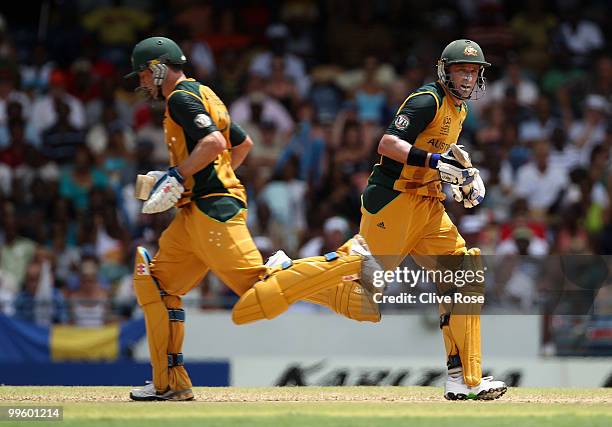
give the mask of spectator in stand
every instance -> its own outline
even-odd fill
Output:
[[[24,130],[25,123],[20,119],[13,119],[8,124],[10,139],[9,146],[0,151],[0,162],[5,164],[14,170],[24,164],[28,151],[28,144],[25,139],[25,128]]]
[[[21,111],[30,111],[31,103],[27,95],[16,88],[17,70],[5,66],[4,68],[0,68],[0,126],[5,126],[9,118],[8,108],[10,103],[16,103],[21,107]]]
[[[79,248],[74,245],[67,242],[71,239],[66,236],[69,234],[68,224],[61,222],[53,222],[52,227],[50,249],[54,255],[53,264],[56,281],[60,287],[66,287],[69,279],[77,270],[81,258]]]
[[[179,36],[175,40],[180,40],[179,44],[186,57],[189,58],[190,63],[193,67],[193,78],[199,81],[207,82],[212,80],[216,72],[216,65],[213,53],[206,40],[202,38],[198,38],[192,35]]]
[[[557,27],[557,17],[546,8],[545,0],[531,0],[525,5],[525,9],[520,11],[510,20],[510,25],[515,38],[519,56],[523,65],[528,69],[537,75],[541,75],[549,65],[552,59],[548,49],[552,31]]]
[[[1,267],[1,258],[2,254],[0,251],[0,314],[8,315],[9,316],[14,314],[14,300],[18,291],[18,283],[10,272],[5,271]]]
[[[364,2],[331,2],[327,8],[328,16],[333,16],[333,20],[328,18],[325,29],[326,37],[324,45],[326,49],[325,53],[330,60],[342,66],[352,68],[357,67],[362,63],[365,52],[377,52],[381,58],[390,58],[394,53],[397,41],[389,30],[388,22],[377,12],[375,3],[363,1]],[[406,20],[401,24],[406,26]]]
[[[297,86],[290,76],[288,76],[286,70],[285,58],[281,55],[274,55],[271,60],[271,70],[266,87],[266,93],[281,103],[286,109],[290,113],[296,110],[297,107],[300,100],[300,95]]]
[[[20,71],[22,88],[32,97],[40,94],[47,90],[50,76],[55,66],[54,62],[50,59],[48,50],[44,42],[39,42],[34,47],[31,54],[25,60],[21,65]]]
[[[167,147],[164,138],[163,123],[165,110],[163,102],[157,101],[149,104],[147,111],[149,117],[142,126],[138,128],[135,137],[136,141],[146,141],[152,145],[152,151],[149,160],[152,164],[149,169],[139,169],[146,173],[147,170],[158,170],[167,168],[168,160]]]
[[[550,211],[553,206],[559,202],[568,184],[568,171],[563,168],[559,165],[551,164],[550,159],[550,146],[548,141],[544,140],[535,143],[533,147],[533,160],[518,169],[514,193],[518,197],[526,198],[529,208],[530,214],[536,217],[543,217]]]
[[[586,97],[584,105],[584,117],[580,120],[573,122],[569,130],[569,138],[577,152],[577,164],[571,166],[588,166],[591,152],[596,145],[604,142],[610,111],[609,103],[603,96],[592,94]]]
[[[114,104],[105,104],[100,122],[93,124],[87,133],[85,141],[92,153],[96,156],[103,156],[105,151],[109,146],[109,141],[113,133],[119,132],[123,141],[123,149],[129,152],[133,152],[135,145],[135,138],[132,129],[120,118],[119,113],[116,109]]]
[[[608,101],[612,101],[612,56],[604,54],[600,56],[595,65],[595,72],[590,74],[591,75],[587,82],[589,90],[589,93],[594,93],[605,97]]]
[[[503,137],[505,121],[504,111],[501,102],[493,102],[482,109],[482,122],[475,136],[475,141],[480,148],[483,149],[490,145],[501,145],[503,142]]]
[[[519,61],[515,56],[511,56],[504,70],[504,77],[491,84],[486,97],[482,100],[488,100],[484,103],[495,102],[503,102],[509,88],[514,88],[516,91],[516,96],[518,104],[523,107],[530,107],[535,105],[539,95],[539,90],[537,85],[530,79],[526,75]]]
[[[596,23],[584,18],[584,6],[576,4],[565,10],[564,17],[556,31],[553,37],[554,43],[554,48],[569,59],[575,67],[586,68],[591,64],[594,57],[599,51],[605,47],[605,42],[602,31]]]
[[[9,272],[19,284],[24,280],[26,268],[34,256],[36,245],[32,240],[22,236],[18,227],[18,219],[15,215],[14,206],[6,201],[2,209],[2,227],[0,231],[0,269]]]
[[[60,195],[70,200],[78,211],[83,211],[88,207],[89,203],[88,196],[91,189],[99,187],[105,188],[108,184],[108,177],[101,171],[95,167],[92,154],[85,145],[81,145],[77,149],[74,159],[74,164],[70,166],[66,166],[62,172],[60,180]]]
[[[353,94],[365,85],[370,89],[373,87],[378,91],[386,88],[397,79],[396,73],[394,67],[388,63],[382,62],[378,58],[380,57],[377,50],[373,50],[376,54],[370,53],[364,57],[359,67],[350,69],[337,74],[336,79],[336,84],[348,94]]]
[[[312,81],[312,85],[309,92],[309,99],[317,112],[317,118],[322,123],[331,123],[334,119],[340,110],[344,101],[344,95],[342,91],[335,81],[336,76],[339,72],[339,68],[334,66],[326,66],[322,65],[315,68],[311,73]]]
[[[133,182],[136,175],[135,166],[133,162],[133,135],[129,129],[116,122],[110,125],[107,130],[108,134],[108,146],[99,159],[100,168],[109,179],[110,186],[119,194],[123,187]]]
[[[297,116],[299,120],[295,134],[281,154],[275,167],[275,171],[278,175],[284,169],[289,159],[296,157],[299,159],[299,169],[297,179],[304,181],[316,187],[320,184],[323,173],[323,169],[325,158],[325,148],[326,144],[320,127],[316,120],[316,113],[313,108],[312,104],[306,101],[302,103],[298,110]]]
[[[373,124],[380,125],[382,121],[383,111],[386,100],[386,96],[384,88],[376,82],[376,72],[378,68],[378,59],[374,56],[369,56],[365,58],[364,67],[364,78],[362,83],[356,88],[354,96],[358,111],[358,119],[363,122],[368,122]]]
[[[67,74],[57,68],[51,73],[49,81],[49,89],[48,94],[37,97],[32,105],[31,116],[36,118],[35,122],[39,135],[52,126],[57,122],[57,105],[61,103],[67,105],[68,111],[68,116],[67,120],[71,127],[77,130],[82,130],[86,124],[83,104],[78,99],[67,93],[66,89],[67,83]]]
[[[248,130],[248,124],[251,123],[259,124],[263,121],[272,121],[284,137],[289,135],[294,129],[294,122],[286,108],[277,100],[265,94],[265,81],[260,75],[254,74],[250,74],[248,79],[246,94],[242,96],[232,103],[230,107],[230,113],[232,120],[244,126]]]
[[[83,131],[73,126],[70,120],[70,106],[60,99],[56,99],[54,105],[56,116],[56,121],[42,133],[42,143],[41,150],[46,157],[60,164],[68,164],[75,160],[75,154],[79,146],[84,145],[85,141],[85,135]]]
[[[171,27],[184,29],[190,34],[197,38],[205,37],[211,30],[213,26],[212,21],[216,17],[212,5],[195,0],[187,0],[171,4],[173,8],[173,16],[171,16]]]
[[[592,234],[596,234],[603,228],[605,219],[605,213],[610,205],[610,200],[608,191],[604,185],[604,176],[609,165],[609,153],[604,150],[602,146],[596,146],[592,153],[591,162],[588,169],[582,168],[576,168],[570,173],[571,183],[568,187],[562,202],[564,207],[581,204],[584,215],[584,228]]]
[[[258,132],[248,131],[255,143],[246,161],[246,166],[255,173],[257,182],[262,181],[267,182],[272,175],[275,167],[286,145],[278,131],[274,122],[268,121],[263,121],[259,127]],[[258,185],[257,188],[262,188]]]
[[[327,219],[324,224],[323,229],[323,233],[312,238],[301,247],[298,254],[300,258],[315,256],[318,254],[325,253],[332,251],[344,242],[351,232],[349,224],[347,220],[340,216],[336,216]]]
[[[550,139],[554,130],[562,125],[551,113],[550,102],[546,96],[540,96],[536,102],[534,110],[534,117],[524,122],[519,125],[519,140],[523,142],[528,142],[545,139]]]
[[[373,132],[363,129],[369,125],[351,121],[345,121],[339,146],[334,151],[332,167],[342,169],[345,173],[350,174],[359,169],[360,166],[365,164],[367,168],[370,164],[370,159],[374,146],[374,138],[368,138]]]
[[[79,278],[79,286],[77,290],[71,293],[68,300],[70,308],[70,323],[76,326],[87,327],[99,327],[111,322],[110,309],[110,300],[108,292],[100,284],[98,280],[98,264],[92,259],[85,259],[81,264]]]
[[[569,141],[566,133],[563,127],[557,127],[552,132],[550,138],[551,146],[550,157],[550,161],[552,164],[556,164],[570,171],[579,163],[579,154],[576,148]]]
[[[306,229],[306,193],[308,189],[307,183],[299,178],[299,158],[295,156],[290,156],[279,171],[262,190],[257,199],[257,204],[264,204],[270,209],[270,224],[268,228],[268,236],[277,242],[281,242],[280,246],[289,254],[296,254],[301,235]]]
[[[228,106],[235,100],[244,95],[244,83],[247,79],[245,70],[248,70],[248,57],[244,51],[229,48],[223,50],[219,55],[217,59],[218,69],[214,85],[218,90],[221,97],[227,100]]]
[[[518,99],[516,87],[508,87],[505,92],[505,96],[502,102],[506,124],[512,126],[517,133],[515,141],[518,139],[518,126],[532,117],[531,109],[521,104]]]
[[[265,33],[269,41],[269,49],[256,55],[252,60],[249,70],[250,74],[256,74],[268,78],[272,75],[273,67],[273,57],[283,57],[285,74],[297,85],[298,92],[302,97],[306,95],[310,86],[310,79],[306,72],[306,68],[303,60],[299,57],[287,51],[287,45],[289,34],[289,30],[286,25],[280,23],[269,26]]]
[[[109,76],[100,79],[100,96],[92,99],[85,104],[87,126],[90,128],[101,122],[108,121],[108,110],[116,111],[116,117],[113,119],[119,121],[126,126],[132,126],[132,106],[124,99],[118,96],[119,90],[115,74],[114,72]]]
[[[94,7],[87,13],[81,16],[81,25],[87,30],[96,34],[99,39],[105,46],[104,52],[106,57],[115,64],[119,64],[128,57],[129,48],[136,42],[139,35],[150,27],[153,22],[153,18],[147,9],[147,3],[139,4],[139,7],[122,4],[123,2],[114,1],[106,5]]]
[[[50,275],[50,268],[48,264],[37,261],[33,261],[27,265],[21,292],[17,296],[15,300],[15,312],[14,317],[19,320],[37,324],[41,326],[47,326],[52,323],[66,323],[68,319],[65,299],[61,291],[53,287],[52,277]]]
[[[236,17],[236,13],[235,9],[231,7],[227,7],[220,12],[218,21],[216,22],[217,26],[214,31],[208,33],[205,37],[207,43],[215,56],[219,57],[227,50],[240,51],[248,47],[252,41],[252,36],[242,31],[243,27],[238,25]]]
[[[538,283],[542,276],[542,265],[545,260],[544,255],[548,254],[548,244],[535,236],[529,227],[519,227],[514,230],[511,238],[501,243],[497,248],[496,255],[502,255],[498,261],[500,265],[495,269],[495,278],[496,286],[494,291],[498,296],[500,304],[512,307],[517,307],[528,312],[533,309],[538,297]]]
[[[464,30],[465,38],[478,41],[483,51],[487,52],[487,59],[493,64],[502,64],[508,51],[512,50],[516,44],[515,36],[506,18],[504,9],[507,5],[503,2],[492,0],[484,0],[476,2],[477,10],[473,20],[468,21]],[[489,98],[489,95],[483,99]]]
[[[519,255],[542,256],[549,253],[549,243],[544,239],[535,235],[533,231],[528,227],[523,225],[524,226],[518,226],[513,230],[511,238],[503,240],[497,247],[495,251],[495,255]]]
[[[9,124],[12,122],[22,122],[24,129],[24,137],[28,144],[39,146],[40,142],[36,128],[32,120],[27,120],[23,113],[23,107],[21,103],[16,101],[11,101],[6,104],[6,120],[3,122],[0,121],[0,149],[7,146],[10,142],[10,137],[11,139]]]
[[[555,237],[554,250],[556,254],[564,255],[584,252],[589,245],[589,236],[582,224],[585,212],[585,206],[580,202],[566,206],[561,215],[561,223],[558,232]]]
[[[426,72],[422,61],[416,55],[409,55],[406,59],[401,77],[406,86],[402,94],[410,93],[422,86],[426,81]],[[401,105],[400,103],[397,108]]]

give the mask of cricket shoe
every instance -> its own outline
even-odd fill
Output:
[[[194,400],[194,395],[191,389],[179,390],[170,390],[170,389],[163,393],[157,392],[153,383],[148,381],[144,387],[132,389],[130,393],[130,398],[135,401],[187,401]]]
[[[351,255],[359,254],[362,258],[362,264],[360,278],[359,282],[364,289],[371,294],[383,293],[385,289],[385,284],[382,286],[378,286],[374,285],[375,281],[374,279],[376,271],[382,271],[383,269],[381,265],[377,262],[376,258],[372,255],[365,239],[362,235],[356,234],[351,240],[351,245],[349,253]]]
[[[497,380],[493,380],[492,376],[483,377],[479,385],[470,387],[465,384],[462,371],[459,375],[453,374],[449,374],[446,381],[444,397],[448,400],[494,400],[500,398],[507,390],[507,386],[504,382]]]

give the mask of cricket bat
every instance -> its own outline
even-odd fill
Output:
[[[135,197],[140,200],[147,200],[156,181],[155,177],[146,175],[141,175],[137,175],[135,190]]]

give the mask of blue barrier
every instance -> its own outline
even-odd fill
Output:
[[[145,380],[151,380],[151,366],[147,363],[138,363],[130,361],[107,363],[0,363],[0,384],[7,385],[54,385],[77,386],[132,386],[143,385]],[[228,361],[212,361],[210,362],[197,362],[185,364],[194,386],[229,386],[230,366]]]

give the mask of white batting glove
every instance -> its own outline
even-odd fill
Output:
[[[470,184],[461,186],[457,185],[451,185],[453,196],[456,201],[460,203],[463,202],[464,208],[472,208],[480,204],[484,199],[486,191],[483,181],[478,171],[473,178],[473,180]]]
[[[168,172],[154,171],[147,173],[147,175],[155,177],[157,181],[151,192],[148,200],[144,202],[141,213],[150,214],[162,212],[172,208],[180,199],[184,189],[183,183],[184,179],[178,172],[175,167],[168,169]]]
[[[474,177],[478,170],[472,167],[471,159],[467,151],[463,150],[461,145],[452,144],[448,151],[442,154],[436,154],[432,155],[432,159],[433,167],[439,171],[441,181],[454,185],[464,186],[469,184],[473,181]]]

